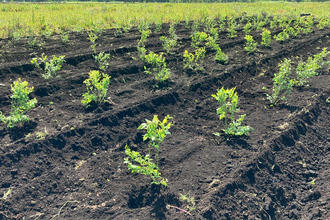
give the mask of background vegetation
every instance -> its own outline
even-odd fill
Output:
[[[120,26],[137,26],[142,22],[153,24],[157,22],[175,22],[187,20],[199,20],[206,16],[216,18],[227,16],[237,16],[247,12],[249,15],[256,14],[265,13],[278,16],[285,15],[293,17],[300,16],[301,13],[309,13],[316,17],[329,17],[330,3],[276,3],[272,2],[242,3],[225,4],[219,3],[210,4],[202,3],[194,3],[190,4],[180,3],[176,4],[170,3],[141,3],[129,4],[115,3],[111,4],[92,2],[78,4],[76,3],[57,4],[59,3],[39,4],[4,4],[0,5],[0,38],[6,38],[35,36],[59,34],[63,32],[80,32],[84,30],[89,30],[93,28],[102,29],[114,28]]]

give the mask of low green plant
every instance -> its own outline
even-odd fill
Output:
[[[246,42],[246,46],[245,44],[244,50],[248,52],[250,54],[255,52],[257,48],[257,41],[256,43],[253,39],[253,36],[249,35],[247,35],[245,36]]]
[[[299,62],[299,63],[296,69],[297,79],[298,82],[297,83],[298,86],[308,86],[308,79],[317,75],[318,75],[317,70],[321,68],[325,63],[323,60],[330,52],[325,49],[327,48],[324,48],[322,52],[313,56],[308,58],[307,62]]]
[[[159,155],[159,146],[164,140],[164,138],[168,135],[172,135],[169,131],[170,127],[174,124],[168,121],[173,118],[168,115],[162,120],[164,121],[160,121],[157,115],[154,115],[154,116],[152,120],[153,121],[146,119],[146,123],[142,123],[138,128],[140,130],[147,130],[147,132],[143,137],[143,141],[145,141],[148,139],[150,140],[149,145],[149,156],[151,152],[151,146],[157,149],[157,169],[159,166],[158,167]]]
[[[230,38],[234,38],[237,37],[237,31],[234,29],[237,28],[237,24],[234,22],[232,23],[228,23],[227,32],[228,30],[228,35]]]
[[[205,45],[211,47],[213,51],[214,50],[217,50],[218,46],[219,47],[217,43],[216,44],[216,39],[213,38],[213,36],[209,36],[206,40],[206,41]]]
[[[14,81],[13,85],[11,85],[11,90],[13,93],[11,97],[12,100],[11,105],[10,116],[7,117],[3,115],[1,111],[0,112],[0,121],[7,125],[8,128],[12,128],[17,124],[21,122],[28,121],[29,119],[28,115],[25,115],[26,112],[32,108],[34,108],[36,103],[37,103],[37,99],[35,98],[31,100],[29,98],[29,94],[33,91],[34,87],[28,87],[28,83],[27,81],[23,81],[19,78],[18,80]]]
[[[293,37],[291,38],[296,38],[298,34],[299,34],[301,30],[299,26],[294,26],[296,27],[287,27],[285,30],[285,32],[287,32],[289,36]]]
[[[218,32],[218,28],[214,28],[210,29],[209,33],[209,37],[211,37],[216,41],[217,40],[219,35]]]
[[[45,129],[44,131],[40,131],[36,132],[36,135],[35,136],[37,140],[41,140],[45,139],[45,137],[49,134],[46,128]]]
[[[147,41],[148,36],[151,34],[151,30],[147,29],[148,30],[142,30],[141,33],[141,39],[139,41],[137,48],[139,56],[139,58],[143,61],[145,61],[145,56],[147,51],[145,47],[145,44]]]
[[[93,49],[94,53],[96,53],[96,45],[97,47],[96,41],[98,38],[97,32],[96,34],[95,32],[91,30],[92,31],[87,32],[88,34],[89,39],[92,44],[90,47]]]
[[[195,198],[192,196],[191,195],[189,191],[187,194],[180,194],[180,196],[179,200],[184,203],[186,203],[186,207],[185,208],[190,212],[194,211],[196,209],[196,205]]]
[[[52,31],[50,27],[49,26],[45,26],[47,27],[42,31],[42,35],[47,39],[51,39],[50,38],[52,34]]]
[[[124,31],[126,33],[130,32],[129,31],[132,27],[132,20],[130,20],[126,21],[123,25],[122,23],[121,29],[122,27],[122,31]]]
[[[21,35],[19,31],[15,31],[14,33],[13,31],[12,38],[14,42],[14,44],[18,43],[21,38]]]
[[[175,22],[171,23],[171,24],[169,28],[169,35],[171,39],[173,39],[177,40],[178,38],[178,36],[176,34],[176,28],[175,30],[176,26],[176,23]]]
[[[44,45],[44,42],[40,40],[38,40],[35,36],[34,38],[32,34],[32,38],[31,36],[29,36],[28,41],[29,47],[32,49],[37,47],[41,47],[40,48]]]
[[[272,21],[270,23],[270,29],[274,29],[277,28],[278,24],[278,21],[277,16],[274,16]]]
[[[123,33],[121,24],[119,23],[118,23],[114,26],[116,26],[115,29],[116,29],[114,33],[115,37],[119,38],[120,37],[121,37]]]
[[[65,59],[65,55],[57,57],[54,54],[52,59],[48,61],[47,57],[44,53],[40,56],[42,57],[33,58],[31,61],[31,63],[35,65],[38,69],[43,69],[44,67],[44,74],[42,74],[42,78],[43,77],[46,79],[53,78],[51,77],[56,76],[56,72],[62,68],[62,64],[65,62],[64,57]]]
[[[222,64],[227,64],[228,60],[228,55],[227,55],[223,52],[222,51],[220,47],[218,46],[216,51],[217,51],[215,58],[215,60],[220,62]]]
[[[259,21],[261,22],[257,23],[256,28],[258,30],[262,30],[265,25],[265,22],[263,21]]]
[[[160,32],[162,29],[163,22],[160,20],[158,21],[156,21],[154,25],[155,25],[155,32]]]
[[[199,29],[201,25],[199,22],[199,20],[198,22],[197,20],[193,22],[191,28],[191,32],[193,36],[196,32],[198,32]]]
[[[101,78],[101,74],[97,71],[94,70],[89,72],[89,78],[82,83],[86,84],[87,90],[87,91],[83,96],[81,103],[87,105],[87,108],[88,107],[94,104],[98,105],[104,102],[106,98],[108,89],[108,86],[110,82],[111,77],[106,74],[102,73],[102,77]]]
[[[193,70],[194,69],[202,69],[202,64],[205,57],[206,50],[203,46],[202,48],[196,49],[194,55],[193,53],[189,53],[186,49],[183,56],[184,58],[183,63],[184,61],[184,68],[188,68],[188,67]]]
[[[105,72],[109,65],[108,61],[110,60],[110,54],[106,54],[103,52],[101,52],[97,55],[93,55],[94,58],[96,62],[99,66],[99,69],[103,71],[104,72]]]
[[[171,39],[164,36],[163,36],[161,37],[160,38],[161,42],[162,40],[163,49],[167,51],[167,53],[170,53],[171,49],[175,48],[177,44],[177,40],[175,39]]]
[[[144,20],[140,20],[140,21],[138,25],[138,29],[140,33],[141,33],[146,30],[148,30],[150,26],[150,22]]]
[[[261,32],[262,39],[261,44],[267,47],[270,47],[271,41],[271,32],[268,30],[264,28],[262,34]]]
[[[197,32],[192,35],[191,36],[192,41],[191,46],[195,48],[199,48],[198,47],[201,43],[207,39],[208,35],[204,32]]]
[[[157,185],[161,184],[165,186],[167,186],[167,179],[162,178],[158,168],[156,167],[155,163],[152,162],[152,159],[150,159],[149,155],[142,156],[139,152],[133,151],[126,145],[125,148],[125,152],[129,157],[125,158],[124,161],[125,164],[128,164],[128,169],[132,170],[132,173],[139,173],[141,174],[150,176],[152,180],[151,184],[155,184]],[[134,161],[136,163],[140,165],[137,165],[133,164]]]
[[[271,104],[271,106],[275,105],[280,101],[282,100],[286,102],[287,100],[285,96],[286,94],[290,94],[291,91],[296,83],[296,80],[292,79],[290,79],[291,71],[291,60],[285,58],[283,62],[279,65],[280,69],[279,73],[275,73],[273,79],[273,85],[272,89],[273,93],[271,95],[267,94],[266,95]]]
[[[329,19],[325,17],[324,17],[319,20],[317,25],[316,26],[318,29],[323,30],[324,28],[329,26],[330,24]]]
[[[247,24],[243,27],[243,31],[246,33],[244,34],[249,34],[251,32],[252,28],[252,24],[250,22],[246,23]]]
[[[189,22],[190,24],[189,16],[185,16],[184,18],[185,26],[187,29],[190,29]]]
[[[283,42],[289,39],[289,33],[288,35],[287,31],[283,30],[285,31],[283,31],[276,35],[274,35],[274,39],[277,41],[279,41]]]
[[[166,63],[162,53],[159,55],[153,52],[151,52],[147,55],[145,55],[145,59],[144,59],[146,62],[150,67],[151,68],[147,68],[145,65],[144,68],[146,73],[149,74],[153,74],[155,75],[155,79],[161,82],[165,81],[167,79],[171,76],[170,72],[168,68],[166,68]]]
[[[67,44],[69,41],[69,33],[67,32],[63,32],[65,31],[61,32],[61,39],[63,44]]]
[[[169,31],[169,38],[168,38],[164,36],[160,37],[160,39],[162,42],[163,48],[168,52],[166,53],[170,53],[171,49],[175,48],[177,45],[177,41],[178,37],[175,32],[176,31],[175,29],[176,23],[172,23],[170,26]]]
[[[224,127],[226,127],[222,130],[228,135],[240,136],[244,135],[248,135],[251,130],[254,130],[249,126],[241,126],[241,125],[243,121],[246,116],[245,114],[240,116],[236,121],[235,117],[235,113],[239,112],[238,104],[239,100],[237,94],[238,93],[234,91],[237,88],[227,89],[222,88],[217,90],[217,94],[212,94],[212,98],[213,96],[218,102],[220,106],[217,110],[217,115],[220,115],[219,120],[225,119],[224,120]],[[220,133],[215,133],[213,134],[220,137]],[[229,119],[229,124],[228,122]]]
[[[166,136],[172,134],[168,131],[173,124],[167,120],[172,119],[168,114],[161,122],[156,114],[154,116],[152,121],[146,119],[146,123],[142,123],[138,128],[140,130],[144,129],[148,131],[143,137],[143,141],[150,140],[149,145],[149,154],[143,156],[138,152],[130,150],[126,144],[125,153],[131,158],[125,158],[124,161],[125,164],[128,164],[128,168],[132,170],[132,174],[135,172],[150,176],[152,180],[151,184],[157,184],[157,185],[161,184],[167,187],[167,179],[165,179],[160,176],[159,167],[158,160],[159,162],[159,151],[160,145],[163,141]],[[157,165],[150,160],[151,150],[151,145],[157,149]],[[138,165],[134,165],[133,162],[140,164]]]
[[[91,31],[92,32],[97,36],[98,36],[98,37],[102,35],[104,29],[105,28],[100,25],[101,24],[95,23],[93,22],[92,26]]]
[[[210,32],[212,28],[213,29],[214,28],[216,24],[216,20],[214,18],[208,17],[205,21],[205,30],[206,32]]]

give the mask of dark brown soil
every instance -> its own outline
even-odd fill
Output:
[[[295,67],[299,60],[320,52],[323,47],[329,47],[330,30],[315,30],[312,34],[291,39],[284,43],[272,42],[271,48],[258,47],[259,52],[249,55],[244,51],[244,32],[239,31],[237,38],[229,39],[226,32],[220,32],[218,43],[229,58],[229,64],[222,65],[214,61],[215,52],[208,49],[203,66],[204,70],[195,72],[183,69],[183,53],[186,48],[191,52],[190,31],[180,24],[176,27],[181,45],[171,54],[164,54],[172,75],[170,80],[157,88],[153,76],[144,74],[144,63],[132,58],[137,56],[136,46],[140,35],[137,29],[133,29],[119,38],[114,37],[114,30],[105,31],[99,39],[97,50],[111,53],[110,68],[105,72],[112,76],[108,94],[115,104],[105,103],[96,108],[87,109],[81,104],[82,94],[86,92],[84,82],[90,71],[98,68],[93,59],[93,53],[86,33],[72,33],[67,44],[62,44],[59,35],[47,40],[41,48],[30,49],[26,39],[14,44],[5,40],[1,40],[0,75],[0,109],[4,114],[9,115],[11,99],[10,83],[19,78],[26,80],[35,88],[31,96],[38,99],[37,107],[29,111],[30,121],[9,131],[2,123],[0,129],[0,219],[193,219],[262,219],[266,220],[303,219],[330,219],[330,188],[329,184],[330,132],[330,83],[328,66],[319,71],[320,75],[311,79],[309,87],[295,88],[285,103],[270,107],[265,94],[271,92],[272,78],[279,69],[278,64],[285,58],[291,58]],[[148,152],[148,144],[141,139],[144,133],[136,128],[147,119],[152,119],[154,114],[162,118],[167,115],[172,116],[174,124],[160,148],[160,169],[163,177],[168,179],[168,187],[153,185],[147,176],[131,173],[123,162],[125,157],[125,144],[144,154]],[[236,87],[240,101],[240,114],[247,114],[244,124],[255,128],[248,137],[218,137],[212,134],[224,128],[216,115],[217,103],[211,95],[220,87],[230,88]],[[41,73],[30,63],[31,59],[44,53],[50,57],[65,55],[66,62],[58,73],[59,77],[46,80],[41,77]],[[164,25],[162,32],[152,34],[146,45],[148,51],[163,52],[159,36],[168,35],[168,25]],[[186,214],[178,208],[188,211],[187,203],[180,201],[180,194],[194,196],[197,208]],[[36,133],[45,131],[49,133],[44,139],[38,140]],[[260,32],[253,32],[253,37],[260,43]],[[3,197],[11,189],[11,193]]]

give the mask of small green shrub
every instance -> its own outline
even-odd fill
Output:
[[[138,25],[138,29],[141,34],[142,32],[148,30],[150,26],[150,22],[144,20],[140,20],[139,24]]]
[[[287,31],[283,30],[283,31],[276,35],[274,35],[274,39],[277,41],[279,41],[283,42],[289,39],[289,33],[288,35]]]
[[[88,34],[89,39],[92,44],[90,47],[91,47],[94,52],[95,54],[96,52],[96,45],[97,47],[96,41],[98,38],[97,32],[96,34],[92,29],[91,31],[87,32]]]
[[[222,64],[227,64],[228,62],[228,55],[227,55],[223,52],[222,51],[220,47],[218,45],[217,50],[217,52],[215,58],[215,60],[220,62]]]
[[[237,31],[234,29],[237,28],[237,24],[233,21],[229,22],[228,20],[228,28],[227,26],[228,35],[230,38],[234,38],[237,37]]]
[[[106,74],[102,73],[102,80],[101,78],[101,74],[97,71],[94,70],[89,72],[89,78],[82,83],[86,84],[87,90],[87,91],[83,96],[81,103],[87,105],[87,108],[88,107],[94,104],[98,105],[104,102],[106,98],[108,89],[108,86],[110,82],[111,77]]]
[[[160,19],[159,21],[156,21],[154,25],[155,25],[155,32],[160,32],[162,28],[163,23]]]
[[[168,38],[164,36],[160,37],[161,42],[162,40],[163,49],[166,50],[167,53],[170,53],[171,50],[177,46],[177,40],[175,39]]]
[[[205,40],[207,41],[205,45],[211,47],[213,51],[214,50],[217,50],[218,46],[219,47],[217,43],[216,44],[216,39],[215,39],[211,36],[210,36]]]
[[[137,48],[140,60],[145,61],[145,58],[147,50],[145,48],[145,44],[147,41],[148,36],[151,34],[151,30],[147,29],[148,30],[142,30],[141,33],[141,38],[138,44]]]
[[[160,121],[157,115],[154,115],[153,120],[151,121],[147,119],[146,118],[146,123],[142,123],[138,128],[140,130],[147,130],[147,132],[143,137],[143,141],[147,140],[148,139],[150,140],[149,145],[149,156],[151,152],[151,146],[155,147],[157,150],[157,166],[158,168],[159,152],[159,145],[163,142],[166,135],[172,135],[169,131],[170,128],[173,124],[167,121],[173,118],[168,115],[162,120],[164,121]]]
[[[47,56],[43,53],[39,59],[39,57],[31,59],[31,63],[35,65],[38,69],[42,69],[42,65],[44,68],[44,70],[45,74],[42,74],[42,78],[43,77],[46,79],[53,78],[51,77],[56,76],[56,72],[62,68],[62,64],[65,62],[64,57],[65,59],[65,55],[57,57],[55,55],[52,57],[54,58],[49,61],[48,61]]]
[[[167,186],[167,179],[162,178],[158,168],[157,167],[152,161],[153,160],[149,158],[149,155],[143,156],[138,152],[134,151],[132,151],[126,144],[125,151],[126,155],[130,156],[124,159],[124,164],[128,164],[128,169],[132,170],[132,173],[136,172],[144,175],[148,175],[150,176],[152,180],[151,184],[155,184],[157,185],[161,184],[165,186]],[[136,165],[132,163],[134,162],[139,164],[140,165]]]
[[[262,34],[261,32],[262,39],[261,44],[267,47],[270,47],[271,41],[271,32],[268,30],[264,28]]]
[[[318,75],[317,70],[321,68],[325,63],[323,60],[330,52],[325,49],[327,48],[324,48],[322,52],[313,56],[308,58],[307,62],[299,62],[299,63],[296,69],[297,79],[298,83],[297,81],[298,86],[308,86],[308,79],[317,75]]]
[[[217,40],[219,35],[218,32],[218,28],[214,28],[210,29],[209,33],[209,37],[211,37],[216,41]]]
[[[96,62],[99,66],[99,69],[103,71],[104,73],[106,69],[107,69],[109,65],[108,61],[110,60],[110,54],[106,54],[103,52],[101,52],[97,55],[93,55],[94,58]]]
[[[143,137],[143,141],[150,140],[149,145],[149,154],[143,156],[138,152],[130,150],[126,144],[125,153],[131,158],[125,158],[124,161],[125,164],[128,164],[128,169],[131,169],[133,174],[135,172],[150,176],[152,180],[151,184],[157,184],[157,185],[161,184],[167,187],[167,179],[162,178],[160,175],[158,163],[159,161],[159,149],[160,145],[163,141],[166,136],[172,134],[168,131],[173,124],[170,121],[168,124],[168,120],[173,118],[168,115],[164,118],[163,122],[159,120],[157,115],[154,115],[153,120],[146,120],[146,123],[143,123],[137,128],[141,130],[144,129],[148,131]],[[151,153],[151,145],[157,149],[157,165],[151,161],[150,157]],[[134,165],[133,162],[140,164],[138,165]]]
[[[63,44],[67,44],[69,41],[69,33],[67,32],[63,32],[65,31],[61,32],[61,39]]]
[[[160,55],[153,53],[155,52],[151,52],[147,55],[145,55],[145,60],[150,67],[151,68],[144,67],[146,73],[149,74],[153,74],[155,75],[155,79],[161,82],[165,81],[167,79],[171,76],[170,72],[168,68],[166,68],[166,63],[162,53]]]
[[[37,102],[36,98],[35,98],[31,100],[29,98],[29,94],[33,91],[33,87],[28,87],[28,83],[29,82],[25,81],[22,82],[20,78],[16,81],[15,80],[12,86],[11,84],[11,90],[13,93],[11,97],[12,101],[11,103],[11,107],[10,116],[7,117],[3,115],[1,111],[0,112],[0,121],[7,125],[7,127],[12,128],[17,124],[24,121],[28,121],[29,117],[26,115],[24,115],[27,111],[34,107]]]
[[[244,34],[249,34],[251,32],[252,28],[252,24],[250,22],[246,23],[247,24],[243,27],[243,31],[246,33]]]
[[[207,39],[208,35],[204,32],[196,32],[195,34],[191,35],[191,37],[192,41],[191,46],[195,48],[199,48],[198,47],[201,43]]]
[[[253,40],[253,36],[249,35],[247,35],[245,36],[246,42],[246,47],[245,45],[244,50],[248,52],[250,54],[255,52],[257,48],[257,42],[256,42]]]
[[[115,26],[115,30],[116,29],[114,33],[115,37],[117,38],[121,37],[123,33],[122,29],[122,25],[119,23],[118,22]]]
[[[279,73],[275,74],[274,73],[273,84],[273,89],[272,87],[273,94],[269,95],[270,94],[266,94],[267,98],[270,102],[271,106],[276,105],[279,101],[283,100],[286,102],[287,100],[285,96],[286,94],[290,94],[291,91],[296,83],[296,80],[292,79],[289,78],[291,74],[291,60],[289,59],[284,59],[284,61],[279,65],[280,69]]]
[[[254,130],[249,126],[241,126],[242,123],[246,115],[242,115],[238,118],[240,119],[235,120],[235,112],[236,114],[239,110],[238,105],[239,100],[237,94],[235,91],[236,87],[229,90],[227,89],[222,88],[217,90],[217,94],[212,94],[212,98],[213,96],[218,102],[220,106],[217,110],[217,115],[220,115],[219,120],[225,119],[224,120],[224,125],[225,129],[222,130],[226,133],[225,134],[237,136],[248,135],[251,130]],[[215,133],[213,134],[220,137],[220,133]],[[230,119],[228,117],[230,113]],[[229,119],[229,124],[227,121]]]
[[[202,65],[205,55],[206,52],[204,47],[197,49],[193,55],[193,53],[189,53],[186,49],[183,56],[184,58],[183,63],[184,61],[184,68],[188,68],[188,67],[193,70],[194,69],[202,69]]]

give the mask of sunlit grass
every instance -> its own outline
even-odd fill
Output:
[[[249,15],[264,13],[275,15],[285,15],[298,16],[302,13],[309,13],[317,17],[329,16],[328,11],[330,11],[330,3],[284,3],[263,2],[259,3],[232,3],[228,4],[216,3],[149,3],[136,3],[132,4],[114,3],[73,3],[59,4],[55,3],[43,4],[21,3],[23,4],[12,4],[8,3],[0,5],[0,38],[9,38],[14,31],[24,37],[29,35],[29,27],[33,31],[35,35],[42,35],[47,30],[54,34],[58,34],[62,31],[79,31],[91,29],[94,26],[107,29],[115,27],[115,24],[123,24],[138,25],[141,20],[152,23],[159,21],[165,22],[189,20],[197,20],[207,16],[215,18],[222,16],[235,16],[240,15],[245,12]]]

